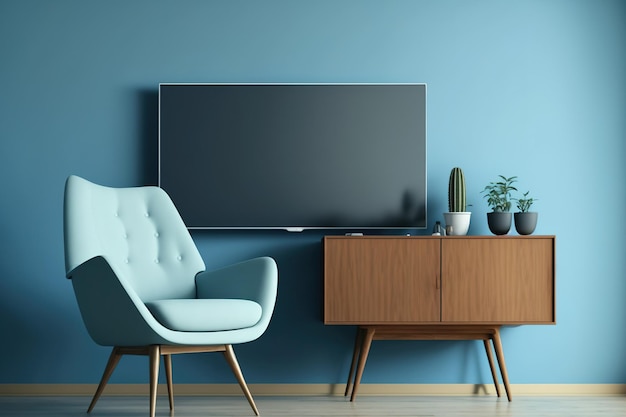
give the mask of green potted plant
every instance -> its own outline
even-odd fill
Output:
[[[516,231],[521,235],[529,235],[533,233],[536,227],[538,217],[538,213],[529,211],[533,204],[533,203],[538,200],[528,196],[529,194],[529,190],[522,195],[522,198],[517,198],[515,199],[518,212],[514,213],[514,220]]]
[[[487,198],[487,203],[493,212],[487,213],[488,224],[490,231],[496,235],[504,235],[508,233],[511,226],[512,214],[510,213],[512,197],[512,191],[518,191],[513,185],[517,180],[516,176],[508,178],[502,175],[499,175],[500,180],[496,182],[491,182],[486,186],[482,192],[485,193],[484,198]]]
[[[443,214],[447,233],[450,235],[466,235],[469,229],[470,224],[471,212],[466,211],[466,195],[465,178],[462,169],[458,167],[454,167],[451,171],[449,179],[448,190],[448,204],[449,212]]]

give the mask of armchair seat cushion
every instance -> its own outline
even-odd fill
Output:
[[[262,309],[260,305],[254,301],[238,299],[167,299],[148,302],[146,305],[155,318],[165,327],[177,331],[201,332],[235,330],[254,326],[261,319]]]

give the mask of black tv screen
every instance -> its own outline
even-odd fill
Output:
[[[164,83],[159,85],[159,184],[172,198],[187,226],[192,229],[283,229],[294,231],[309,229],[422,229],[426,227],[426,84],[178,84]]]

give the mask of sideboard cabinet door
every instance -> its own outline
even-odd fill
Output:
[[[324,237],[324,323],[331,324],[409,324],[440,321],[440,240],[431,238],[395,237]]]
[[[495,323],[506,324],[539,323],[551,324],[555,323],[554,297],[555,292],[554,271],[554,236],[540,237],[457,238],[449,239],[442,239],[442,322],[447,323]]]

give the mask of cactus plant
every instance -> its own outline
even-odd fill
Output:
[[[449,180],[448,195],[448,200],[449,212],[466,212],[466,195],[465,178],[462,169],[458,167],[454,167],[451,171]]]
[[[462,169],[458,167],[454,167],[451,171],[448,188],[448,204],[449,212],[443,214],[448,234],[453,235],[466,235],[469,229],[470,223],[471,213],[466,211],[466,195],[465,178]]]

